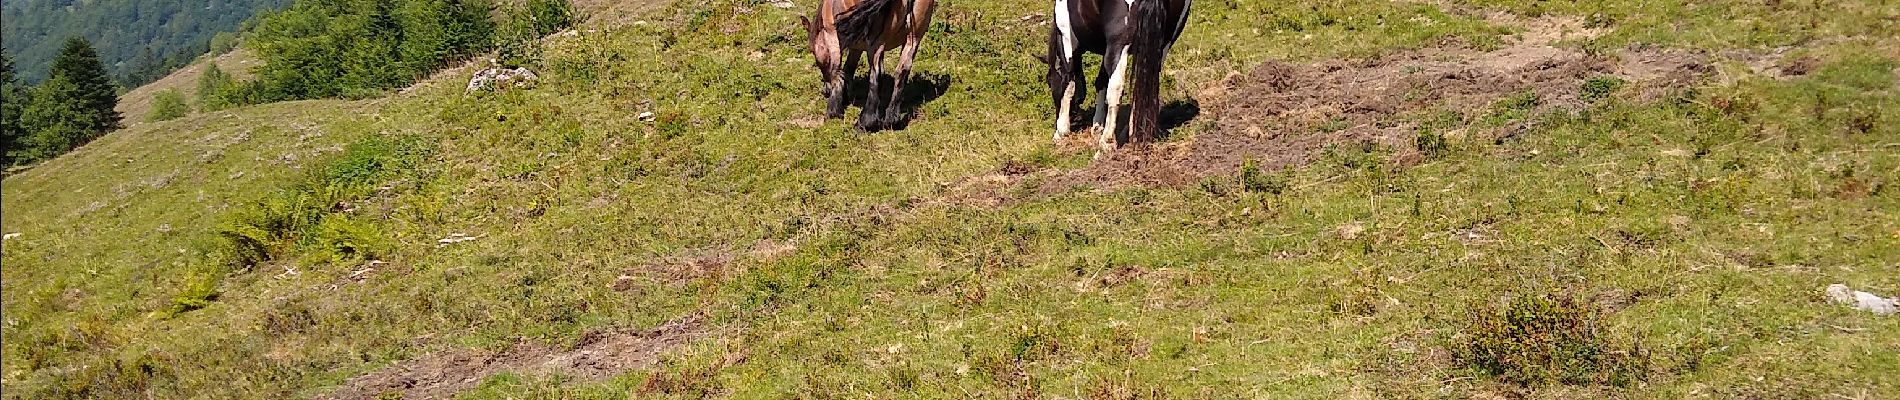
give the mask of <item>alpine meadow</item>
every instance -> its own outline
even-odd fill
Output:
[[[115,92],[108,77],[131,74],[81,40],[8,38],[7,49],[66,49],[69,68],[9,64],[4,90],[8,170],[0,189],[0,399],[1139,399],[1332,398],[1900,399],[1900,141],[1900,1],[1162,0],[1029,2],[994,0],[294,0],[228,28],[236,50],[204,54],[144,86]]]

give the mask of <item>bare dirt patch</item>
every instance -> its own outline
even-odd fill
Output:
[[[1699,58],[1664,50],[1633,49],[1614,56],[1591,56],[1578,51],[1542,45],[1518,45],[1488,52],[1458,47],[1405,52],[1372,59],[1323,61],[1304,65],[1270,61],[1244,73],[1234,74],[1201,94],[1210,99],[1207,116],[1213,128],[1188,138],[1143,149],[1126,148],[1081,169],[1028,174],[1039,182],[1038,194],[1052,194],[1080,186],[1104,188],[1132,185],[1172,187],[1191,184],[1209,176],[1232,175],[1249,160],[1266,169],[1309,163],[1329,146],[1345,143],[1374,143],[1392,148],[1409,149],[1422,120],[1436,113],[1451,113],[1463,118],[1477,117],[1506,97],[1534,95],[1533,112],[1585,107],[1581,84],[1592,77],[1612,76],[1646,85],[1668,88],[1692,82],[1708,70]],[[1470,134],[1507,135],[1524,127],[1504,126],[1493,132],[1474,132]]]
[[[1081,187],[1108,188],[1130,185],[1171,187],[1192,184],[1210,176],[1230,176],[1248,161],[1267,169],[1309,163],[1332,145],[1368,143],[1399,150],[1393,157],[1416,160],[1413,143],[1424,122],[1448,114],[1467,124],[1503,107],[1519,107],[1528,115],[1588,107],[1583,83],[1595,78],[1613,78],[1629,85],[1621,94],[1645,101],[1708,79],[1716,70],[1711,63],[1717,59],[1739,60],[1733,56],[1669,48],[1631,47],[1608,54],[1591,54],[1576,49],[1552,46],[1552,41],[1598,34],[1574,21],[1537,21],[1512,44],[1495,50],[1480,50],[1456,44],[1357,60],[1327,60],[1305,65],[1268,61],[1247,72],[1234,74],[1199,93],[1210,112],[1202,116],[1212,127],[1190,137],[1146,148],[1126,148],[1079,170],[1003,174],[970,184],[980,189],[1025,184],[1038,186],[1033,192],[1047,195]],[[1472,140],[1487,140],[1523,133],[1531,127],[1520,121],[1470,131],[1446,132]],[[957,197],[985,199],[980,203],[1000,203],[991,196],[962,194]],[[1521,99],[1525,104],[1502,104]]]
[[[1197,91],[1195,96],[1207,111],[1199,116],[1193,136],[1143,148],[1125,148],[1080,169],[1023,171],[1006,165],[997,172],[945,185],[940,197],[945,204],[985,207],[1008,203],[1024,194],[1036,198],[1075,190],[1136,186],[1181,187],[1215,176],[1231,177],[1248,161],[1268,170],[1309,163],[1337,144],[1367,145],[1396,150],[1390,157],[1405,165],[1422,159],[1414,143],[1421,131],[1432,128],[1453,141],[1496,140],[1532,131],[1536,115],[1562,110],[1582,110],[1599,97],[1617,97],[1649,102],[1694,85],[1735,76],[1718,76],[1717,63],[1736,63],[1757,76],[1779,79],[1806,74],[1815,62],[1789,57],[1794,48],[1713,52],[1646,46],[1592,52],[1571,44],[1605,35],[1609,30],[1574,16],[1525,17],[1498,11],[1460,9],[1456,11],[1517,29],[1500,48],[1482,50],[1453,39],[1436,47],[1395,53],[1371,59],[1326,60],[1304,65],[1269,60],[1249,71],[1235,71],[1217,83]],[[1609,84],[1613,95],[1600,86],[1590,94],[1584,84],[1599,77]],[[1063,143],[1058,146],[1071,153],[1093,151],[1087,144]],[[1500,109],[1512,109],[1520,115],[1476,123],[1501,113]],[[1093,137],[1085,131],[1073,137]]]
[[[702,316],[692,315],[675,320],[651,329],[618,329],[589,332],[572,348],[560,349],[541,344],[523,343],[501,352],[485,352],[453,350],[429,354],[350,379],[322,399],[372,399],[391,394],[398,394],[404,399],[446,399],[480,384],[482,380],[493,374],[507,372],[541,375],[565,375],[585,382],[605,379],[627,371],[657,365],[665,352],[706,335],[707,329]]]

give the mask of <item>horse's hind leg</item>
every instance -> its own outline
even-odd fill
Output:
[[[903,100],[902,94],[905,90],[914,60],[922,39],[922,32],[907,38],[906,42],[902,48],[899,63],[895,72],[894,85],[891,89],[891,94],[888,99],[883,124],[886,128],[897,129],[901,127],[905,117],[901,107]]]
[[[1118,47],[1112,47],[1109,52],[1114,54],[1112,63],[1104,63],[1105,68],[1112,67],[1109,76],[1107,87],[1101,94],[1106,103],[1103,107],[1106,112],[1103,128],[1099,133],[1098,144],[1103,152],[1114,151],[1116,144],[1116,133],[1120,104],[1130,60],[1126,53],[1129,47],[1125,45]],[[1097,110],[1099,115],[1104,110]]]
[[[882,72],[884,47],[883,43],[876,43],[868,52],[869,69],[867,73],[867,91],[859,118],[856,125],[861,131],[874,132],[882,129],[883,121],[882,112],[886,103],[885,96],[880,86]]]
[[[1092,128],[1101,129],[1107,125],[1107,117],[1110,110],[1108,104],[1108,85],[1116,67],[1121,61],[1122,56],[1112,47],[1104,53],[1099,70],[1093,82],[1094,89],[1096,93],[1095,111],[1092,123]],[[1080,68],[1080,58],[1078,54],[1078,72]]]

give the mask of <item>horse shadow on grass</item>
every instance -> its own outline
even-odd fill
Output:
[[[953,82],[952,78],[945,74],[913,71],[910,78],[897,94],[902,116],[893,130],[901,130],[907,127],[917,109],[947,93]],[[847,81],[847,89],[850,96],[846,101],[862,109],[868,93],[868,78],[854,77]],[[894,85],[895,78],[888,74],[880,75],[880,87],[888,87]]]

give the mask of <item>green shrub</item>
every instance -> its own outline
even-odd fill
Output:
[[[577,22],[577,15],[573,6],[568,0],[528,0],[522,11],[518,15],[515,23],[527,27],[535,36],[544,36],[556,33],[572,26]]]
[[[1595,384],[1625,385],[1644,379],[1648,368],[1648,361],[1643,349],[1632,340],[1617,339],[1604,327],[1603,314],[1592,305],[1568,295],[1543,295],[1539,296],[1519,296],[1506,305],[1479,307],[1473,312],[1461,334],[1462,340],[1453,346],[1454,359],[1462,365],[1496,377],[1507,382],[1523,385],[1552,384],[1588,385]]]
[[[1249,192],[1279,194],[1285,190],[1287,185],[1280,177],[1263,171],[1254,161],[1248,160],[1241,167],[1239,173],[1240,184],[1245,191]]]
[[[1418,132],[1415,138],[1415,145],[1417,150],[1423,155],[1428,158],[1438,158],[1443,156],[1449,152],[1449,145],[1447,139],[1441,134],[1434,130],[1424,129]]]
[[[309,193],[297,191],[281,191],[235,212],[217,229],[217,234],[223,241],[215,251],[220,261],[236,270],[247,270],[263,262],[268,261],[283,253],[302,231],[319,220],[328,207]]]
[[[567,0],[529,0],[524,6],[508,13],[508,19],[497,45],[497,63],[504,67],[520,67],[538,64],[542,59],[543,48],[541,38],[568,28],[578,21],[578,17],[572,4]]]
[[[191,108],[184,96],[175,89],[169,89],[156,94],[154,98],[154,105],[148,120],[154,122],[170,120],[185,116],[191,112]]]
[[[201,268],[202,270],[189,278],[185,287],[172,299],[170,307],[163,314],[168,317],[175,316],[183,313],[208,307],[220,294],[217,288],[222,279],[222,273],[216,272],[216,268]]]
[[[1587,79],[1581,86],[1580,96],[1583,101],[1590,103],[1595,103],[1608,97],[1627,83],[1623,80],[1613,76],[1598,76]]]
[[[208,63],[200,75],[196,85],[199,108],[206,111],[213,111],[225,109],[242,104],[237,95],[239,85],[232,76],[225,72],[214,63]]]
[[[344,215],[339,215],[324,219],[315,226],[310,245],[311,251],[310,262],[350,263],[379,258],[394,248],[392,241],[373,223]]]

